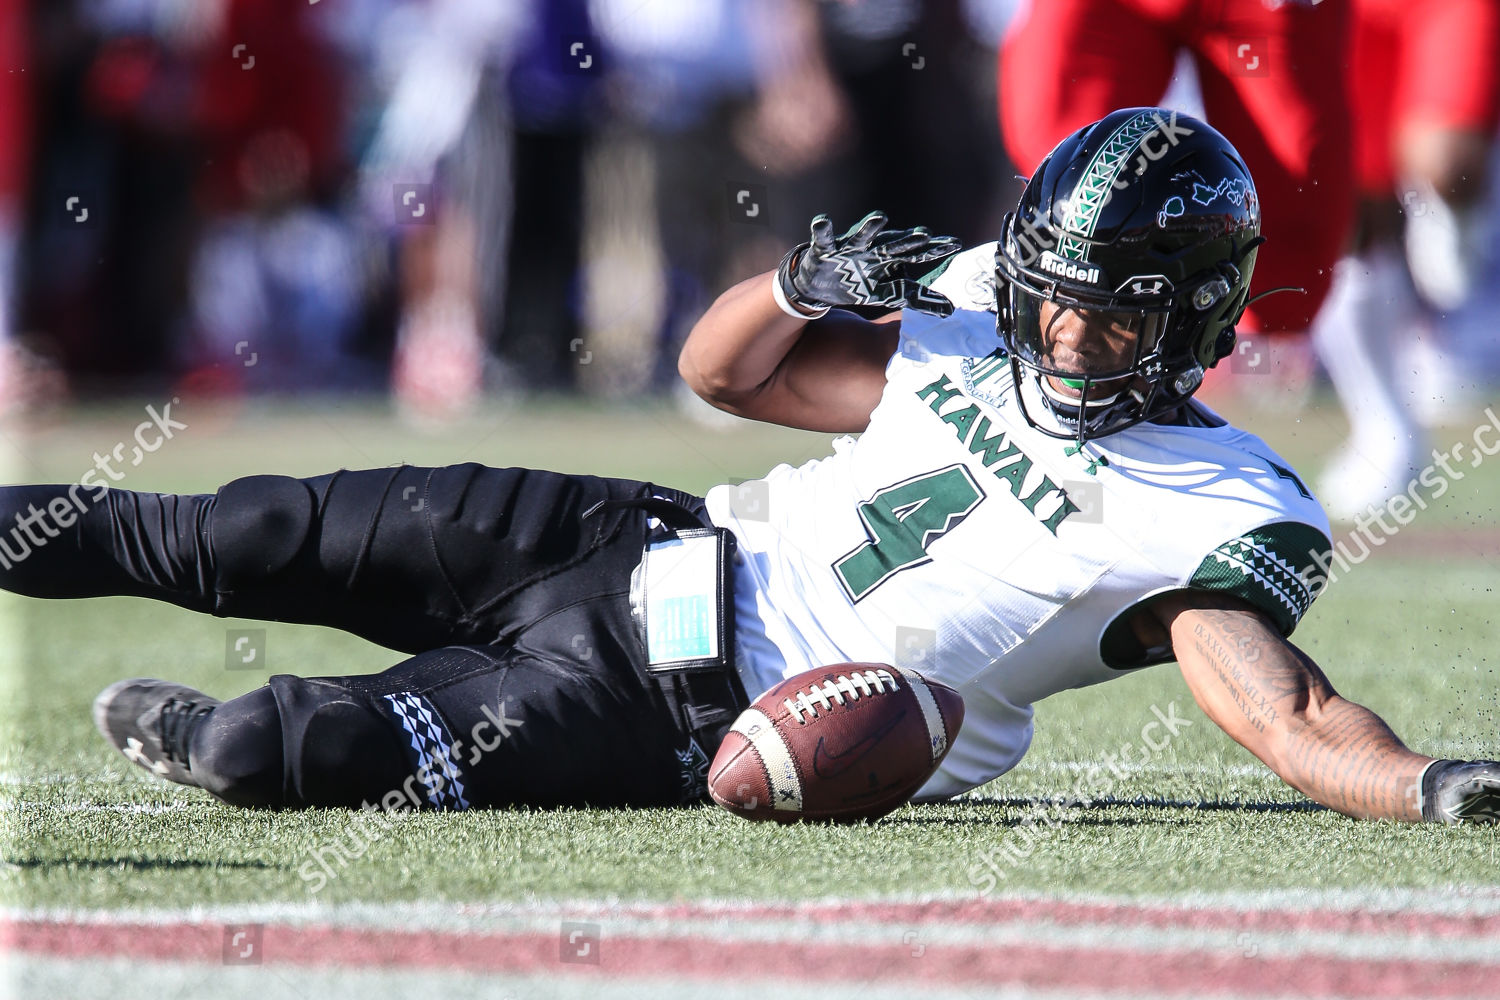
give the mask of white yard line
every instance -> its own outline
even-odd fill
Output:
[[[299,967],[294,971],[283,968],[115,959],[70,960],[28,955],[0,956],[0,996],[41,1000],[57,997],[182,998],[211,996],[217,1000],[365,1000],[375,997],[460,997],[466,1000],[532,1000],[545,997],[561,1000],[763,1000],[769,996],[797,994],[768,990],[768,981],[779,977],[769,959],[762,977],[746,975],[742,981],[647,978],[613,981],[596,976],[471,974],[439,970],[383,970]],[[1100,994],[987,987],[969,990],[926,984],[920,989],[923,1000],[1133,1000],[1148,1000],[1144,995],[1121,993]],[[868,982],[845,985],[823,982],[804,985],[822,1000],[911,1000],[912,985],[885,986]]]
[[[200,923],[226,924],[253,923],[464,932],[515,930],[545,927],[565,918],[648,928],[686,922],[746,926],[765,918],[769,934],[778,926],[807,925],[797,933],[817,933],[815,924],[845,906],[884,906],[911,910],[914,920],[925,903],[974,903],[974,893],[895,897],[820,898],[813,900],[716,900],[663,903],[658,901],[584,900],[447,904],[428,902],[351,903],[279,902],[164,908],[95,909],[63,907],[0,907],[0,920],[113,925]],[[1294,914],[1312,911],[1399,914],[1406,916],[1487,917],[1500,915],[1500,890],[1457,886],[1422,890],[1375,889],[1369,890],[1318,889],[1133,896],[1085,893],[992,893],[985,902],[995,904],[1059,903],[1118,908],[1123,921],[1135,909],[1164,909],[1191,921],[1196,911],[1213,911],[1252,916],[1262,913]],[[878,927],[864,931],[878,936],[884,932]],[[767,909],[782,909],[786,912],[767,915]],[[944,925],[962,928],[956,921]]]
[[[187,802],[150,803],[39,802],[24,800],[0,800],[0,812],[49,811],[64,813],[112,813],[126,815],[155,815],[180,811],[191,808],[192,804]]]
[[[1127,774],[1229,776],[1236,777],[1252,776],[1275,779],[1275,775],[1262,764],[1234,764],[1224,765],[1203,763],[1133,762],[1093,760],[1045,760],[1029,763],[1023,762],[1012,774],[1023,774],[1027,771],[1081,773],[1097,768],[1107,775],[1115,771]],[[991,797],[994,789],[980,793],[980,797]]]

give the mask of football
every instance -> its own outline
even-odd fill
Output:
[[[735,721],[710,766],[708,788],[716,803],[744,818],[788,823],[809,820],[852,822],[880,818],[908,801],[937,769],[960,730],[964,709],[962,698],[954,689],[907,669],[872,663],[844,663],[816,669],[787,678],[762,694]]]

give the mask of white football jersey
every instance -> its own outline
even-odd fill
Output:
[[[958,689],[965,701],[965,723],[942,766],[917,797],[944,798],[986,782],[1014,767],[1031,743],[1033,703],[1059,691],[1103,681],[1170,657],[1169,649],[1143,650],[1123,622],[1129,611],[1153,595],[1188,587],[1230,593],[1252,602],[1289,634],[1321,588],[1330,536],[1326,516],[1300,480],[1262,440],[1227,424],[1213,427],[1143,424],[1084,444],[1048,436],[1031,427],[1018,408],[1009,360],[999,348],[993,311],[993,243],[960,254],[933,284],[960,307],[947,319],[907,310],[902,316],[899,348],[887,366],[887,385],[864,434],[836,439],[832,456],[797,467],[777,466],[758,488],[719,486],[707,494],[709,516],[737,536],[736,597],[737,663],[751,699],[787,675],[839,662],[878,662],[910,667]],[[1028,392],[1028,411],[1038,422],[1053,418]]]

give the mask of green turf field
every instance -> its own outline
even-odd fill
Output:
[[[1175,668],[1166,665],[1040,704],[1034,749],[1017,770],[957,803],[905,808],[870,828],[789,827],[749,824],[718,810],[503,812],[406,815],[387,830],[344,812],[252,813],[214,804],[205,794],[149,780],[104,745],[89,722],[89,703],[107,682],[133,675],[170,676],[227,698],[261,684],[268,672],[341,673],[381,669],[401,657],[348,636],[306,627],[268,624],[263,670],[227,670],[226,632],[260,624],[218,620],[143,601],[37,602],[0,595],[5,727],[0,749],[0,817],[6,846],[0,881],[6,905],[30,907],[168,907],[241,902],[490,901],[545,899],[768,899],[1075,890],[1129,894],[1465,885],[1500,888],[1500,831],[1360,823],[1311,808],[1200,716]],[[664,404],[609,409],[561,402],[497,410],[435,435],[404,429],[379,404],[290,401],[173,411],[189,427],[129,471],[122,487],[193,492],[254,471],[306,475],[347,467],[475,461],[632,476],[697,490],[825,453],[827,437],[748,425],[729,433],[700,428]],[[1348,571],[1321,599],[1296,637],[1346,694],[1375,708],[1418,750],[1442,756],[1500,755],[1500,680],[1496,676],[1500,468],[1499,456],[1475,469],[1368,561]],[[0,467],[5,481],[73,481],[141,420],[141,403],[72,411],[30,431],[0,434]],[[1327,405],[1303,412],[1253,415],[1264,437],[1302,470],[1313,472],[1343,431]],[[1161,712],[1193,720],[1158,751],[1147,747],[1143,731]],[[303,877],[320,848],[337,872],[322,885]],[[1469,439],[1485,416],[1437,432],[1437,444]],[[1101,765],[1124,745],[1130,748],[1118,774]],[[1074,787],[1097,802],[1071,805],[1057,800]],[[366,850],[359,831],[381,831]]]

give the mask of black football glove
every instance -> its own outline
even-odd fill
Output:
[[[1453,824],[1461,822],[1500,823],[1500,762],[1480,761],[1439,760],[1429,766],[1422,778],[1423,820]]]
[[[796,247],[782,259],[776,276],[783,294],[792,303],[813,312],[831,306],[880,306],[894,309],[909,307],[946,317],[955,310],[950,300],[917,280],[963,248],[954,237],[932,236],[923,228],[885,232],[886,216],[878,211],[870,213],[841,237],[833,236],[833,225],[826,215],[818,215],[811,223],[811,242]]]

